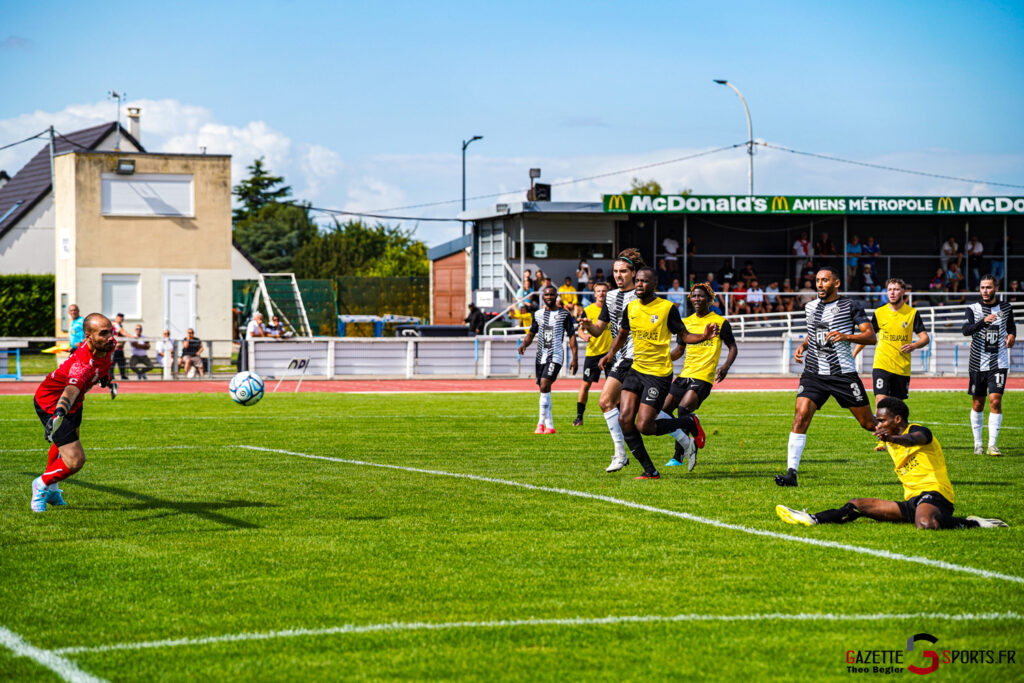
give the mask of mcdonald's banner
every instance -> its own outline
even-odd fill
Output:
[[[1024,214],[1024,197],[878,197],[856,196],[827,197],[815,196],[756,196],[738,195],[716,196],[684,195],[638,195],[617,194],[603,196],[603,210],[608,213],[699,214],[878,214],[901,215],[955,214],[976,215],[1007,215]]]

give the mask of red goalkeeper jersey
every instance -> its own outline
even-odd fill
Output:
[[[80,409],[86,393],[104,377],[109,375],[111,369],[113,349],[105,356],[98,359],[94,358],[87,343],[82,343],[77,350],[54,371],[48,374],[35,392],[35,401],[44,410],[52,413],[65,388],[69,385],[77,386],[81,391],[69,412],[74,412]]]

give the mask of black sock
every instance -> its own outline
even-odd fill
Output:
[[[974,520],[969,520],[965,518],[954,517],[945,515],[938,515],[938,520],[940,528],[945,529],[956,529],[975,528],[980,526],[978,522]]]
[[[582,420],[586,406],[586,403],[577,402],[577,418]]]
[[[840,524],[856,520],[863,515],[852,503],[847,503],[842,508],[823,511],[812,515],[819,524],[833,523]]]
[[[678,418],[664,418],[655,420],[656,430],[656,435],[665,435],[680,429],[689,434],[693,424],[693,418],[688,415]]]
[[[657,472],[645,448],[641,434],[635,428],[627,432],[623,429],[623,434],[625,441],[633,456],[641,464],[646,474],[655,474]]]

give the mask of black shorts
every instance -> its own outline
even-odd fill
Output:
[[[1008,369],[996,369],[994,370],[971,372],[969,374],[970,382],[968,392],[972,397],[984,397],[988,394],[1004,394],[1008,373]]]
[[[675,397],[681,399],[689,391],[694,391],[698,398],[698,403],[694,410],[696,410],[710,394],[713,386],[711,383],[701,380],[693,378],[687,378],[680,376],[673,381],[670,387],[670,394]]]
[[[797,397],[806,397],[813,401],[819,410],[825,404],[830,396],[834,397],[841,407],[848,408],[866,406],[868,402],[862,381],[856,373],[847,373],[836,375],[815,375],[806,373],[800,376],[800,384],[798,388]]]
[[[623,357],[613,363],[610,368],[606,369],[606,376],[624,383],[631,369],[633,360],[632,359]]]
[[[924,503],[928,503],[937,507],[941,513],[947,516],[953,516],[954,505],[938,492],[928,491],[906,500],[896,502],[900,509],[903,521],[909,523],[915,523],[915,518],[916,510],[919,504]]]
[[[660,411],[664,405],[665,397],[669,394],[671,383],[671,375],[660,377],[644,374],[631,369],[622,383],[622,390],[631,392],[639,396],[641,403],[649,405]]]
[[[561,364],[552,362],[548,363],[536,363],[536,382],[539,386],[541,379],[549,379],[553,383],[556,379],[562,366]]]
[[[84,406],[80,406],[78,410],[67,414],[64,418],[59,428],[53,435],[53,443],[60,447],[74,442],[79,440],[78,430],[81,424]],[[34,401],[34,405],[38,416],[45,428],[46,423],[52,415],[41,408],[38,403]]]
[[[906,400],[909,395],[910,376],[905,376],[896,374],[880,369],[873,369],[872,373],[873,389],[873,393],[877,395],[891,396],[899,399]]]
[[[603,355],[597,355],[593,356],[586,356],[584,364],[582,377],[584,382],[592,383],[600,380],[601,374],[599,363]],[[604,370],[606,377],[608,376],[608,370]]]

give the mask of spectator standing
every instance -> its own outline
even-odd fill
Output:
[[[940,262],[944,271],[948,271],[950,263],[954,262],[959,266],[962,261],[962,255],[954,235],[950,235],[947,240],[943,244],[940,250]]]
[[[807,261],[812,255],[811,245],[806,231],[802,231],[798,239],[793,243],[792,250],[792,254],[796,257],[795,268],[795,277],[800,281]]]
[[[156,342],[156,350],[157,364],[163,367],[169,367],[173,366],[174,350],[174,341],[170,338],[170,334],[169,330],[165,329],[162,334],[162,338]]]
[[[68,314],[70,319],[69,328],[70,337],[69,342],[70,352],[74,353],[84,340],[85,336],[84,329],[84,318],[80,316],[80,308],[75,304],[71,304],[68,308]]]
[[[819,238],[815,241],[814,257],[818,262],[820,267],[832,265],[837,253],[827,231],[821,231]]]
[[[747,260],[739,275],[739,277],[742,281],[745,287],[749,289],[753,281],[757,279],[756,271],[751,260]]]
[[[717,273],[717,277],[721,285],[727,284],[735,285],[737,278],[735,269],[730,259],[724,259],[723,264]]]
[[[204,349],[200,338],[196,337],[192,328],[186,330],[186,336],[182,341],[182,354],[179,360],[179,369],[185,370],[187,378],[192,378],[197,371],[200,377],[204,377],[204,368],[202,354]]]
[[[688,235],[686,239],[686,258],[687,270],[690,277],[693,278],[695,273],[694,262],[695,257],[697,254],[695,243],[692,237]]]
[[[881,248],[873,236],[868,236],[863,246],[861,264],[875,266],[876,264],[876,258],[874,257],[881,255]]]
[[[1007,264],[1004,258],[1004,247],[1001,241],[998,241],[994,250],[991,271],[992,275],[996,278],[997,285],[1001,286],[1007,272]],[[1005,235],[1005,254],[1008,256],[1013,254],[1012,245],[1009,234]]]
[[[813,259],[807,259],[805,262],[804,268],[801,274],[800,281],[809,280],[813,285],[816,280],[816,275],[819,269],[816,265]]]
[[[154,367],[153,362],[148,356],[148,352],[150,348],[150,342],[143,335],[143,329],[142,325],[136,325],[132,341],[130,342],[131,350],[131,358],[129,362],[130,369],[135,372],[140,380],[146,380],[148,378],[146,373]]]
[[[674,269],[670,271],[666,258],[659,258],[657,262],[657,268],[656,272],[657,278],[657,291],[662,292],[668,290],[674,278]]]
[[[586,260],[584,259],[579,262],[576,272],[577,289],[581,291],[586,289],[591,280],[591,272],[590,267]]]
[[[113,322],[113,332],[117,340],[112,359],[114,365],[118,367],[121,380],[125,381],[129,379],[126,369],[126,358],[124,352],[124,339],[130,336],[123,325],[124,317],[124,313],[117,313]]]
[[[465,320],[471,332],[475,334],[483,334],[483,330],[485,322],[485,317],[482,311],[473,303],[469,303],[469,314]]]
[[[667,268],[674,273],[678,270],[678,261],[679,243],[676,239],[673,231],[670,230],[667,237],[661,242],[664,250]]]
[[[847,282],[853,282],[859,270],[859,258],[862,253],[863,246],[860,242],[858,235],[853,235],[846,246],[847,264],[847,275],[846,273]]]
[[[976,234],[972,234],[969,239],[967,250],[968,270],[972,278],[971,282],[977,285],[981,279],[984,249],[982,244]],[[970,283],[965,283],[965,287],[970,286]]]

